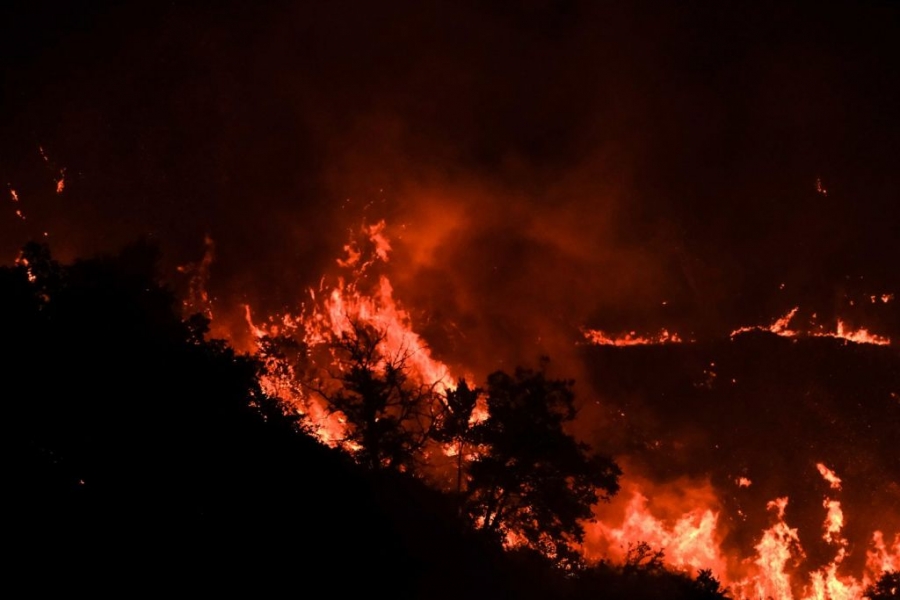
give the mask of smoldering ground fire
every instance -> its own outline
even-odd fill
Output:
[[[663,549],[673,568],[709,568],[747,596],[854,597],[879,572],[898,568],[900,385],[896,351],[900,328],[896,202],[899,84],[888,64],[899,27],[895,9],[886,6],[630,7],[584,2],[536,2],[515,8],[494,4],[401,3],[378,7],[339,3],[248,8],[233,3],[216,13],[179,7],[90,9],[28,14],[2,40],[15,60],[8,69],[9,109],[3,112],[2,183],[7,186],[0,236],[8,262],[29,239],[45,239],[62,260],[114,249],[142,234],[160,242],[171,281],[184,287],[189,310],[211,314],[213,333],[250,352],[264,335],[286,333],[308,342],[341,328],[340,314],[364,315],[415,356],[424,382],[481,382],[489,373],[550,358],[552,372],[575,379],[580,412],[573,431],[624,466],[623,488],[588,527],[584,556],[627,559],[629,541]],[[340,440],[341,417],[306,399],[299,406],[333,444]],[[296,393],[284,380],[270,380],[272,393]],[[819,466],[842,482],[833,489]]]

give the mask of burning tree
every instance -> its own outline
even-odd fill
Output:
[[[489,416],[474,427],[474,439],[487,450],[474,459],[469,471],[466,509],[480,528],[512,541],[528,545],[553,558],[562,559],[572,556],[571,545],[583,541],[584,532],[582,522],[593,520],[591,507],[601,499],[608,500],[618,489],[619,467],[611,459],[590,453],[590,448],[565,431],[564,426],[575,418],[573,384],[571,380],[548,379],[543,371],[518,368],[513,376],[501,371],[489,375],[486,388]]]
[[[435,384],[422,383],[411,377],[407,363],[413,351],[402,347],[395,353],[386,352],[383,343],[387,332],[354,319],[347,330],[334,340],[332,347],[334,362],[326,377],[314,380],[309,384],[315,392],[323,398],[332,410],[341,414],[347,425],[344,442],[345,446],[354,449],[357,459],[374,470],[391,469],[406,471],[415,466],[418,453],[427,441],[434,418],[434,409],[436,402]]]

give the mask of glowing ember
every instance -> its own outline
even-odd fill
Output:
[[[817,463],[817,469],[824,479],[829,483],[831,488],[837,490],[841,490],[841,480],[835,473],[822,463]]]
[[[784,519],[785,510],[788,503],[787,496],[768,502],[767,508],[775,513],[776,521],[770,528],[764,531],[761,540],[754,546],[758,556],[753,562],[758,568],[758,574],[736,586],[745,590],[749,586],[753,596],[759,598],[773,598],[779,600],[792,598],[790,575],[786,571],[786,567],[798,558],[803,556],[803,552],[796,529],[788,526]]]
[[[178,266],[177,271],[189,276],[189,287],[187,296],[182,302],[186,313],[201,313],[212,320],[213,316],[211,303],[207,289],[211,268],[215,255],[215,244],[211,237],[207,235],[204,239],[204,254],[199,262]]]

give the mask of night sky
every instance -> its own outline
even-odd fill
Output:
[[[900,513],[897,402],[900,301],[900,5],[892,2],[796,3],[530,1],[518,2],[220,2],[213,8],[183,2],[69,3],[28,2],[0,12],[3,88],[0,124],[0,262],[10,264],[25,241],[42,238],[62,260],[115,249],[143,235],[160,241],[166,275],[178,282],[174,266],[201,259],[207,234],[217,248],[208,285],[222,323],[240,322],[244,302],[262,314],[295,307],[305,289],[333,270],[349,231],[383,218],[394,247],[390,273],[397,297],[409,310],[439,357],[478,375],[550,355],[561,369],[608,402],[588,430],[617,425],[611,449],[655,461],[639,436],[688,439],[684,454],[668,452],[652,476],[662,479],[719,470],[721,482],[748,469],[779,471],[754,504],[778,492],[813,460],[837,461],[878,494],[858,499],[883,508],[893,522]],[[889,348],[858,349],[831,339],[792,351],[751,340],[736,348],[727,335],[739,326],[768,325],[796,305],[799,325],[833,327],[837,318],[895,340]],[[604,356],[578,345],[580,327],[651,333],[665,327],[696,343],[660,354]],[[751,391],[724,392],[740,409],[709,408],[694,384],[715,359],[755,382]],[[783,418],[754,406],[754,398],[804,398],[802,406]],[[778,429],[788,465],[765,455],[751,437]],[[833,430],[793,437],[783,429],[810,413]],[[641,417],[631,435],[608,414],[637,401]],[[711,432],[730,415],[750,424],[744,434]],[[734,447],[721,457],[702,451],[725,436]],[[860,446],[866,460],[847,457]]]

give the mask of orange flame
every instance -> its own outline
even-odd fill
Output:
[[[665,563],[676,570],[687,571],[710,569],[719,574],[726,572],[726,559],[720,548],[722,534],[718,530],[720,511],[714,490],[708,481],[680,480],[671,484],[659,486],[633,476],[631,482],[623,482],[623,489],[610,503],[597,506],[595,510],[597,521],[586,526],[586,533],[582,551],[589,560],[607,559],[616,562],[626,561],[628,549],[644,541],[652,548],[663,550]]]
[[[831,488],[840,491],[842,482],[840,478],[835,473],[822,463],[817,463],[817,469],[824,479],[829,483]]]
[[[789,527],[783,517],[788,503],[788,497],[782,497],[767,503],[767,509],[775,513],[776,521],[770,528],[764,531],[759,543],[754,546],[758,557],[752,562],[758,569],[758,574],[738,583],[735,587],[744,591],[744,594],[751,592],[753,597],[783,600],[792,598],[791,577],[785,570],[789,563],[804,555],[796,528]]]
[[[843,536],[844,516],[840,501],[826,497],[822,505],[826,511],[822,539],[836,547],[834,560],[820,569],[802,576],[798,569],[805,556],[797,529],[789,526],[786,518],[787,496],[770,501],[766,507],[773,513],[773,524],[761,533],[750,556],[734,556],[721,548],[726,532],[720,530],[721,505],[710,483],[680,482],[670,487],[634,482],[610,504],[616,516],[607,515],[603,507],[596,508],[597,522],[586,524],[586,537],[581,549],[587,559],[625,560],[629,545],[642,542],[663,550],[666,565],[679,570],[710,569],[740,597],[791,600],[860,598],[863,588],[881,573],[900,567],[900,533],[889,544],[881,531],[875,531],[867,555],[866,572],[859,578],[839,574],[849,544]],[[322,282],[318,289],[309,289],[309,299],[298,311],[254,320],[250,306],[245,306],[245,320],[266,363],[261,382],[266,392],[284,400],[297,411],[310,431],[325,443],[353,452],[358,449],[346,443],[348,425],[343,415],[330,409],[320,398],[300,385],[298,367],[283,357],[263,354],[266,339],[286,335],[301,343],[304,358],[328,354],[330,345],[344,334],[352,334],[353,323],[368,325],[383,333],[378,342],[382,356],[404,356],[412,377],[443,392],[454,388],[456,380],[447,365],[432,356],[427,345],[414,328],[409,312],[395,299],[392,284],[385,275],[371,276],[372,268],[389,260],[391,249],[384,221],[361,228],[362,243],[351,242],[344,246],[345,256],[337,260],[341,275]],[[791,338],[801,335],[839,337],[853,343],[891,343],[862,329],[851,331],[839,320],[836,333],[800,333],[790,326],[800,308],[796,307],[767,326],[744,327],[731,332],[731,338],[756,329]],[[599,330],[583,328],[582,332],[588,343],[617,346],[682,343],[680,336],[665,329],[654,335],[639,335],[634,331],[616,337]],[[841,479],[822,462],[815,466],[832,490],[841,490]],[[482,398],[472,415],[473,422],[488,417]],[[453,445],[445,445],[435,453],[453,457],[461,450]],[[740,489],[753,483],[743,475],[733,480]],[[465,457],[478,449],[466,448]],[[515,546],[514,536],[506,541]]]
[[[250,307],[245,305],[245,319],[260,352],[267,337],[287,336],[301,343],[306,349],[306,359],[315,354],[330,361],[334,342],[354,333],[354,327],[362,326],[371,327],[380,333],[376,348],[380,356],[390,359],[402,357],[411,379],[441,392],[454,389],[457,383],[446,364],[433,357],[426,343],[414,329],[411,317],[395,298],[390,280],[381,274],[374,285],[366,285],[369,270],[377,264],[387,262],[391,248],[384,220],[375,224],[362,226],[363,245],[352,240],[344,246],[345,256],[335,262],[345,272],[331,284],[326,284],[324,278],[318,290],[309,289],[309,304],[302,304],[297,314],[271,315],[260,325],[252,320]],[[339,445],[352,452],[358,448],[348,447],[343,441],[347,436],[347,425],[343,415],[330,409],[321,398],[298,383],[299,373],[281,358],[272,356],[266,358],[266,373],[260,378],[265,390],[295,407],[307,428],[326,444]],[[320,372],[326,365],[317,365]]]
[[[867,561],[866,566],[869,571],[876,575],[890,571],[896,571],[900,570],[900,533],[896,534],[892,543],[889,547],[884,538],[884,534],[880,531],[874,531],[872,538],[872,548],[867,551]]]
[[[768,326],[747,326],[738,328],[731,332],[730,336],[733,340],[738,335],[752,331],[767,331],[782,337],[796,338],[805,335],[816,337],[830,337],[858,344],[891,345],[891,339],[871,333],[867,329],[862,327],[855,329],[850,328],[843,320],[838,318],[835,332],[823,331],[812,331],[802,332],[788,327],[800,308],[795,307]]]
[[[889,338],[873,334],[863,327],[853,330],[849,328],[844,322],[838,319],[837,324],[837,329],[833,334],[832,332],[813,334],[819,337],[832,337],[859,344],[890,345],[891,341]]]
[[[748,326],[739,328],[733,331],[730,335],[732,339],[740,334],[752,331],[768,331],[777,335],[785,337],[793,337],[797,335],[797,332],[788,328],[790,321],[794,318],[800,307],[793,307],[788,313],[777,319],[770,326]]]
[[[872,537],[865,570],[857,576],[842,573],[844,559],[849,555],[849,542],[843,535],[845,520],[840,500],[826,497],[821,505],[825,510],[822,539],[836,548],[832,560],[820,568],[804,572],[802,568],[806,555],[797,529],[789,524],[787,518],[788,497],[780,497],[768,502],[767,509],[772,515],[772,524],[760,534],[750,556],[743,556],[737,551],[726,552],[720,545],[725,536],[720,529],[720,510],[715,490],[710,485],[680,480],[663,486],[645,482],[623,485],[629,492],[627,501],[614,498],[610,507],[598,506],[598,523],[588,524],[583,553],[589,560],[606,559],[621,562],[625,560],[628,547],[644,542],[664,552],[663,561],[672,569],[690,571],[709,568],[729,588],[735,598],[771,598],[775,600],[859,600],[866,587],[878,579],[882,573],[900,568],[900,533],[888,544],[882,532],[876,531]],[[815,466],[832,491],[840,491],[841,479],[822,462]],[[739,476],[735,481],[739,487],[750,484],[749,478]],[[644,492],[644,485],[653,493]]]
[[[676,333],[671,333],[665,329],[660,330],[658,334],[645,336],[639,335],[634,331],[618,336],[612,336],[598,329],[591,329],[583,328],[582,333],[589,343],[597,345],[629,346],[682,343],[682,338]]]
[[[671,523],[667,523],[651,514],[647,507],[648,498],[634,489],[621,524],[614,527],[601,522],[596,525],[593,535],[605,538],[611,544],[606,554],[622,560],[629,543],[646,542],[652,547],[664,549],[666,562],[672,567],[682,570],[694,570],[704,568],[712,568],[718,572],[724,571],[725,562],[719,551],[715,536],[719,513],[708,508],[694,510],[684,514]]]
[[[62,168],[59,173],[59,177],[56,181],[56,193],[61,195],[64,191],[65,187],[65,175],[66,169]]]

